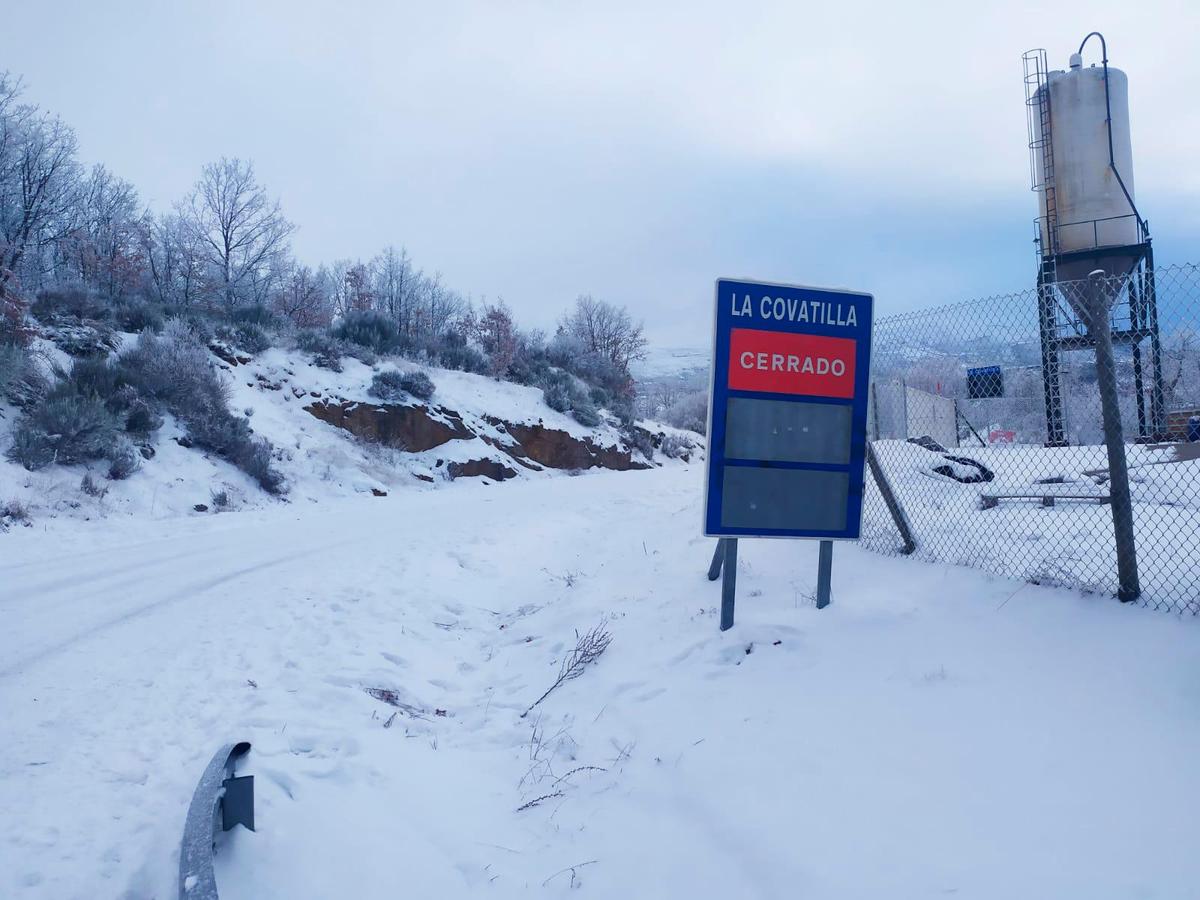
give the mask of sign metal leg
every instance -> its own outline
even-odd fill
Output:
[[[734,611],[736,584],[737,560],[737,538],[729,538],[721,540],[725,547],[723,555],[723,573],[720,630],[728,630],[734,625]]]
[[[707,575],[709,581],[716,581],[721,575],[724,556],[726,539],[720,538],[717,543]]]
[[[820,544],[816,600],[816,608],[822,609],[828,606],[831,601],[830,595],[833,545],[833,541],[821,540]]]

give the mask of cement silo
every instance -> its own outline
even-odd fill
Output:
[[[1038,107],[1046,99],[1050,126],[1044,134],[1040,115],[1033,119],[1033,143],[1040,144],[1048,139],[1052,146],[1052,184],[1045,176],[1046,159],[1039,153],[1034,160],[1040,211],[1039,223],[1042,245],[1060,253],[1082,251],[1098,247],[1131,246],[1140,243],[1134,196],[1133,164],[1128,102],[1128,79],[1118,68],[1083,67],[1080,54],[1073,54],[1068,71],[1051,71],[1038,91],[1049,95],[1036,97]],[[1048,228],[1052,219],[1055,226],[1053,235]],[[1112,161],[1110,165],[1110,124]]]
[[[1032,186],[1039,200],[1035,241],[1038,251],[1039,322],[1041,334],[1048,445],[1065,444],[1059,374],[1061,352],[1093,347],[1081,281],[1096,269],[1105,272],[1113,342],[1131,347],[1138,400],[1138,439],[1153,440],[1165,430],[1162,402],[1161,355],[1150,234],[1135,200],[1128,81],[1124,72],[1109,66],[1104,36],[1093,31],[1070,57],[1067,70],[1049,70],[1046,50],[1031,50],[1023,56]],[[1101,63],[1084,66],[1082,54],[1093,36],[1101,43]],[[1143,341],[1149,341],[1149,372],[1143,361]]]

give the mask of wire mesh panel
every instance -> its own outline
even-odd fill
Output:
[[[1113,384],[1128,468],[1140,603],[1157,608],[1200,613],[1200,266],[1182,264],[1089,282],[1067,282],[876,321],[870,428],[876,454],[914,532],[919,557],[970,566],[1030,581],[1129,596],[1118,575],[1110,467],[1100,393],[1105,373],[1097,371],[1096,336],[1105,323],[1111,336]],[[880,552],[900,552],[900,538],[876,485],[868,479],[863,544]]]

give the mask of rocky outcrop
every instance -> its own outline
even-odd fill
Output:
[[[496,460],[490,459],[478,459],[463,463],[457,462],[450,462],[447,468],[449,475],[452,479],[460,477],[474,477],[478,476],[490,478],[496,481],[501,481],[517,476],[517,471]]]
[[[498,423],[492,420],[493,425],[503,424],[507,432],[515,441],[514,445],[505,449],[510,455],[531,460],[548,468],[576,470],[598,467],[619,470],[641,469],[650,468],[646,464],[632,460],[632,451],[616,446],[601,446],[586,438],[577,438],[563,430],[547,428],[541,424]]]
[[[421,452],[441,445],[453,439],[466,439],[474,436],[457,413],[436,406],[431,413],[429,408],[420,405],[374,404],[335,401],[322,399],[305,407],[306,411],[325,422],[348,431],[361,439],[409,452]]]
[[[619,445],[602,445],[587,437],[577,437],[564,430],[549,428],[541,423],[513,423],[489,417],[484,420],[503,436],[499,439],[489,434],[476,434],[456,411],[437,406],[362,403],[321,398],[304,408],[315,417],[365,440],[410,452],[422,452],[457,439],[469,439],[477,437],[511,457],[514,462],[527,469],[538,470],[544,467],[569,470],[578,470],[598,467],[617,470],[646,469],[648,465],[633,458],[631,450]],[[478,459],[465,462],[451,462],[446,470],[451,477],[481,476],[500,481],[517,476],[517,470],[494,459]]]

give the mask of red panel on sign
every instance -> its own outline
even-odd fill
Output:
[[[852,339],[738,328],[731,330],[728,381],[729,389],[736,390],[844,398],[854,397],[856,341]]]

